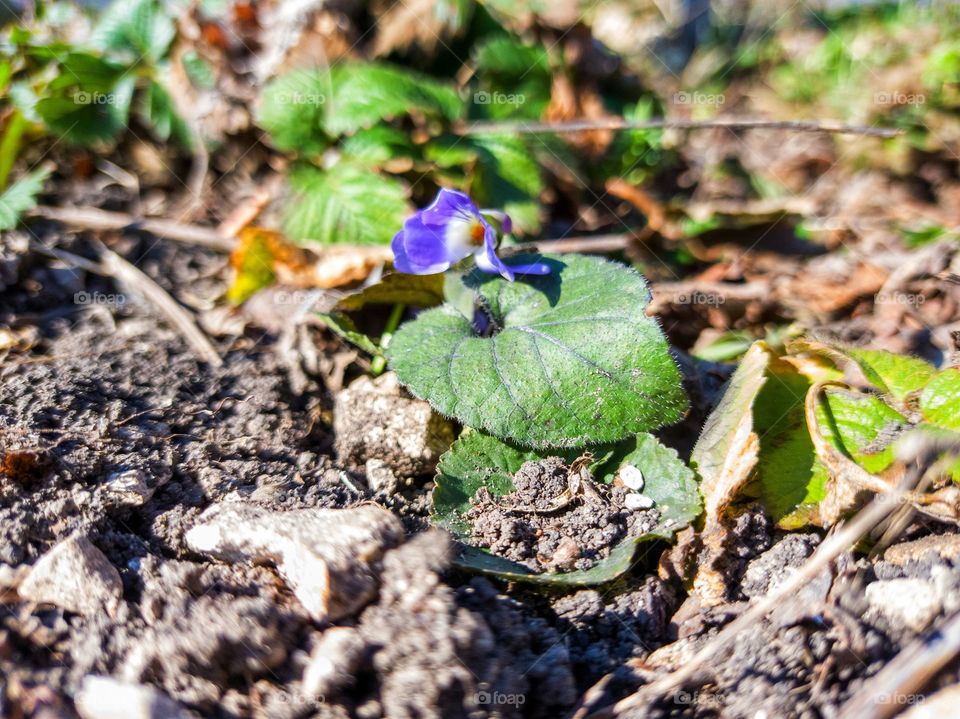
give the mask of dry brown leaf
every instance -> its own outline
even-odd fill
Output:
[[[233,286],[244,284],[243,292],[238,291],[235,300],[244,301],[252,292],[274,283],[304,289],[327,289],[340,287],[365,280],[377,268],[393,260],[391,248],[382,246],[335,245],[314,250],[294,245],[277,232],[250,225],[239,233],[237,247],[231,256],[231,264],[238,275]]]
[[[432,53],[438,43],[447,43],[453,34],[452,29],[461,23],[458,19],[448,22],[444,14],[460,11],[456,3],[434,0],[406,0],[391,4],[388,9],[380,14],[377,20],[377,35],[373,45],[373,55],[378,57],[387,55],[398,50],[405,50],[414,44],[421,52]]]
[[[811,310],[817,315],[826,316],[848,307],[857,300],[875,295],[883,286],[888,274],[885,269],[866,262],[859,262],[854,266],[835,266],[835,258],[829,258],[830,265],[822,268],[815,263],[809,263],[807,270],[789,282],[786,292],[782,293],[783,301],[807,313]]]
[[[730,532],[725,521],[725,513],[730,504],[746,485],[757,462],[760,447],[759,438],[753,428],[752,403],[766,381],[765,371],[772,355],[765,343],[759,342],[751,346],[729,383],[723,397],[708,419],[691,457],[701,477],[701,489],[704,499],[704,527],[700,537],[702,549],[692,588],[705,607],[726,602],[728,592],[726,576],[721,567],[726,554],[725,548]]]

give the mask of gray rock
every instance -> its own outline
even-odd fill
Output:
[[[80,689],[74,698],[76,708],[82,719],[187,719],[191,716],[173,700],[153,687],[132,683],[123,682],[109,677],[89,675],[84,678]]]
[[[741,590],[744,595],[751,598],[763,596],[786,579],[812,555],[820,541],[819,534],[791,534],[786,536],[756,558],[749,562],[742,581]]]
[[[156,488],[149,483],[144,472],[139,469],[112,472],[101,486],[101,490],[109,501],[123,506],[134,507],[141,506],[151,499]]]
[[[931,581],[909,578],[900,578],[873,582],[867,586],[865,592],[866,598],[872,612],[881,616],[894,628],[906,628],[916,632],[921,632],[941,613],[942,601],[938,587]]]
[[[368,485],[371,490],[375,492],[382,492],[386,494],[392,494],[396,492],[399,486],[399,480],[392,470],[381,460],[372,458],[367,460],[365,467],[365,471]]]
[[[354,674],[362,659],[366,648],[366,643],[357,629],[349,627],[333,627],[324,632],[311,653],[308,665],[304,673],[303,682],[304,691],[313,698],[321,701],[352,683]]]
[[[368,459],[379,459],[396,474],[402,476],[415,476],[432,473],[440,456],[449,448],[453,440],[453,428],[449,421],[433,412],[426,402],[407,397],[393,372],[374,379],[362,377],[337,394],[334,409],[335,448],[341,463],[355,470],[363,469]]]
[[[351,615],[361,608],[375,595],[378,581],[369,564],[381,558],[383,550],[400,544],[404,534],[402,525],[394,515],[377,505],[368,504],[346,509],[307,509],[279,512],[234,502],[212,506],[200,516],[197,523],[185,536],[190,549],[230,562],[247,561],[273,563],[303,605],[317,621],[333,621]]]
[[[105,610],[113,615],[122,597],[122,583],[118,572],[100,550],[85,536],[73,536],[61,542],[40,558],[20,585],[18,592],[21,598],[37,603],[51,604],[78,614],[91,615]]]

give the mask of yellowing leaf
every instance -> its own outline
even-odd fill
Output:
[[[235,273],[234,278],[226,294],[227,300],[234,305],[241,304],[258,291],[272,284],[276,278],[273,253],[271,245],[279,236],[275,233],[256,227],[249,227],[240,232],[238,248],[231,254],[230,263]]]

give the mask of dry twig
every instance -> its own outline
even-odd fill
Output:
[[[201,359],[215,367],[222,367],[223,361],[207,337],[199,328],[193,319],[170,295],[145,273],[125,259],[102,244],[100,250],[102,264],[107,273],[121,283],[138,292],[152,302],[180,333]]]
[[[916,640],[904,649],[876,675],[869,680],[842,708],[839,719],[855,719],[868,716],[878,719],[885,719],[898,713],[905,708],[904,700],[914,698],[945,665],[953,661],[960,653],[960,613],[956,613],[940,630],[924,638]]]
[[[138,229],[165,238],[206,247],[216,250],[230,252],[235,248],[235,240],[221,234],[215,229],[192,224],[188,224],[160,218],[136,218],[129,214],[105,211],[97,208],[89,207],[72,208],[45,206],[39,206],[27,212],[28,216],[45,218],[83,230],[101,231],[129,229]]]
[[[885,138],[895,137],[902,133],[899,129],[851,125],[833,121],[782,121],[746,118],[720,118],[702,121],[664,118],[644,121],[631,121],[620,118],[605,118],[593,120],[579,120],[564,122],[475,122],[461,129],[457,134],[470,135],[513,133],[525,134],[540,133],[556,133],[561,134],[595,130],[660,129],[693,130],[724,128],[735,130],[764,129],[858,135]]]
[[[31,242],[31,248],[35,251],[86,271],[113,278],[150,300],[181,334],[200,358],[216,368],[222,366],[223,361],[213,346],[188,313],[161,287],[147,275],[123,258],[101,244],[99,249],[101,256],[101,262],[97,263],[75,254],[66,251],[49,248],[37,242]]]

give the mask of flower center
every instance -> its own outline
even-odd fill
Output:
[[[469,230],[469,241],[472,246],[480,246],[483,244],[485,237],[485,229],[482,223],[478,222],[471,223]]]

